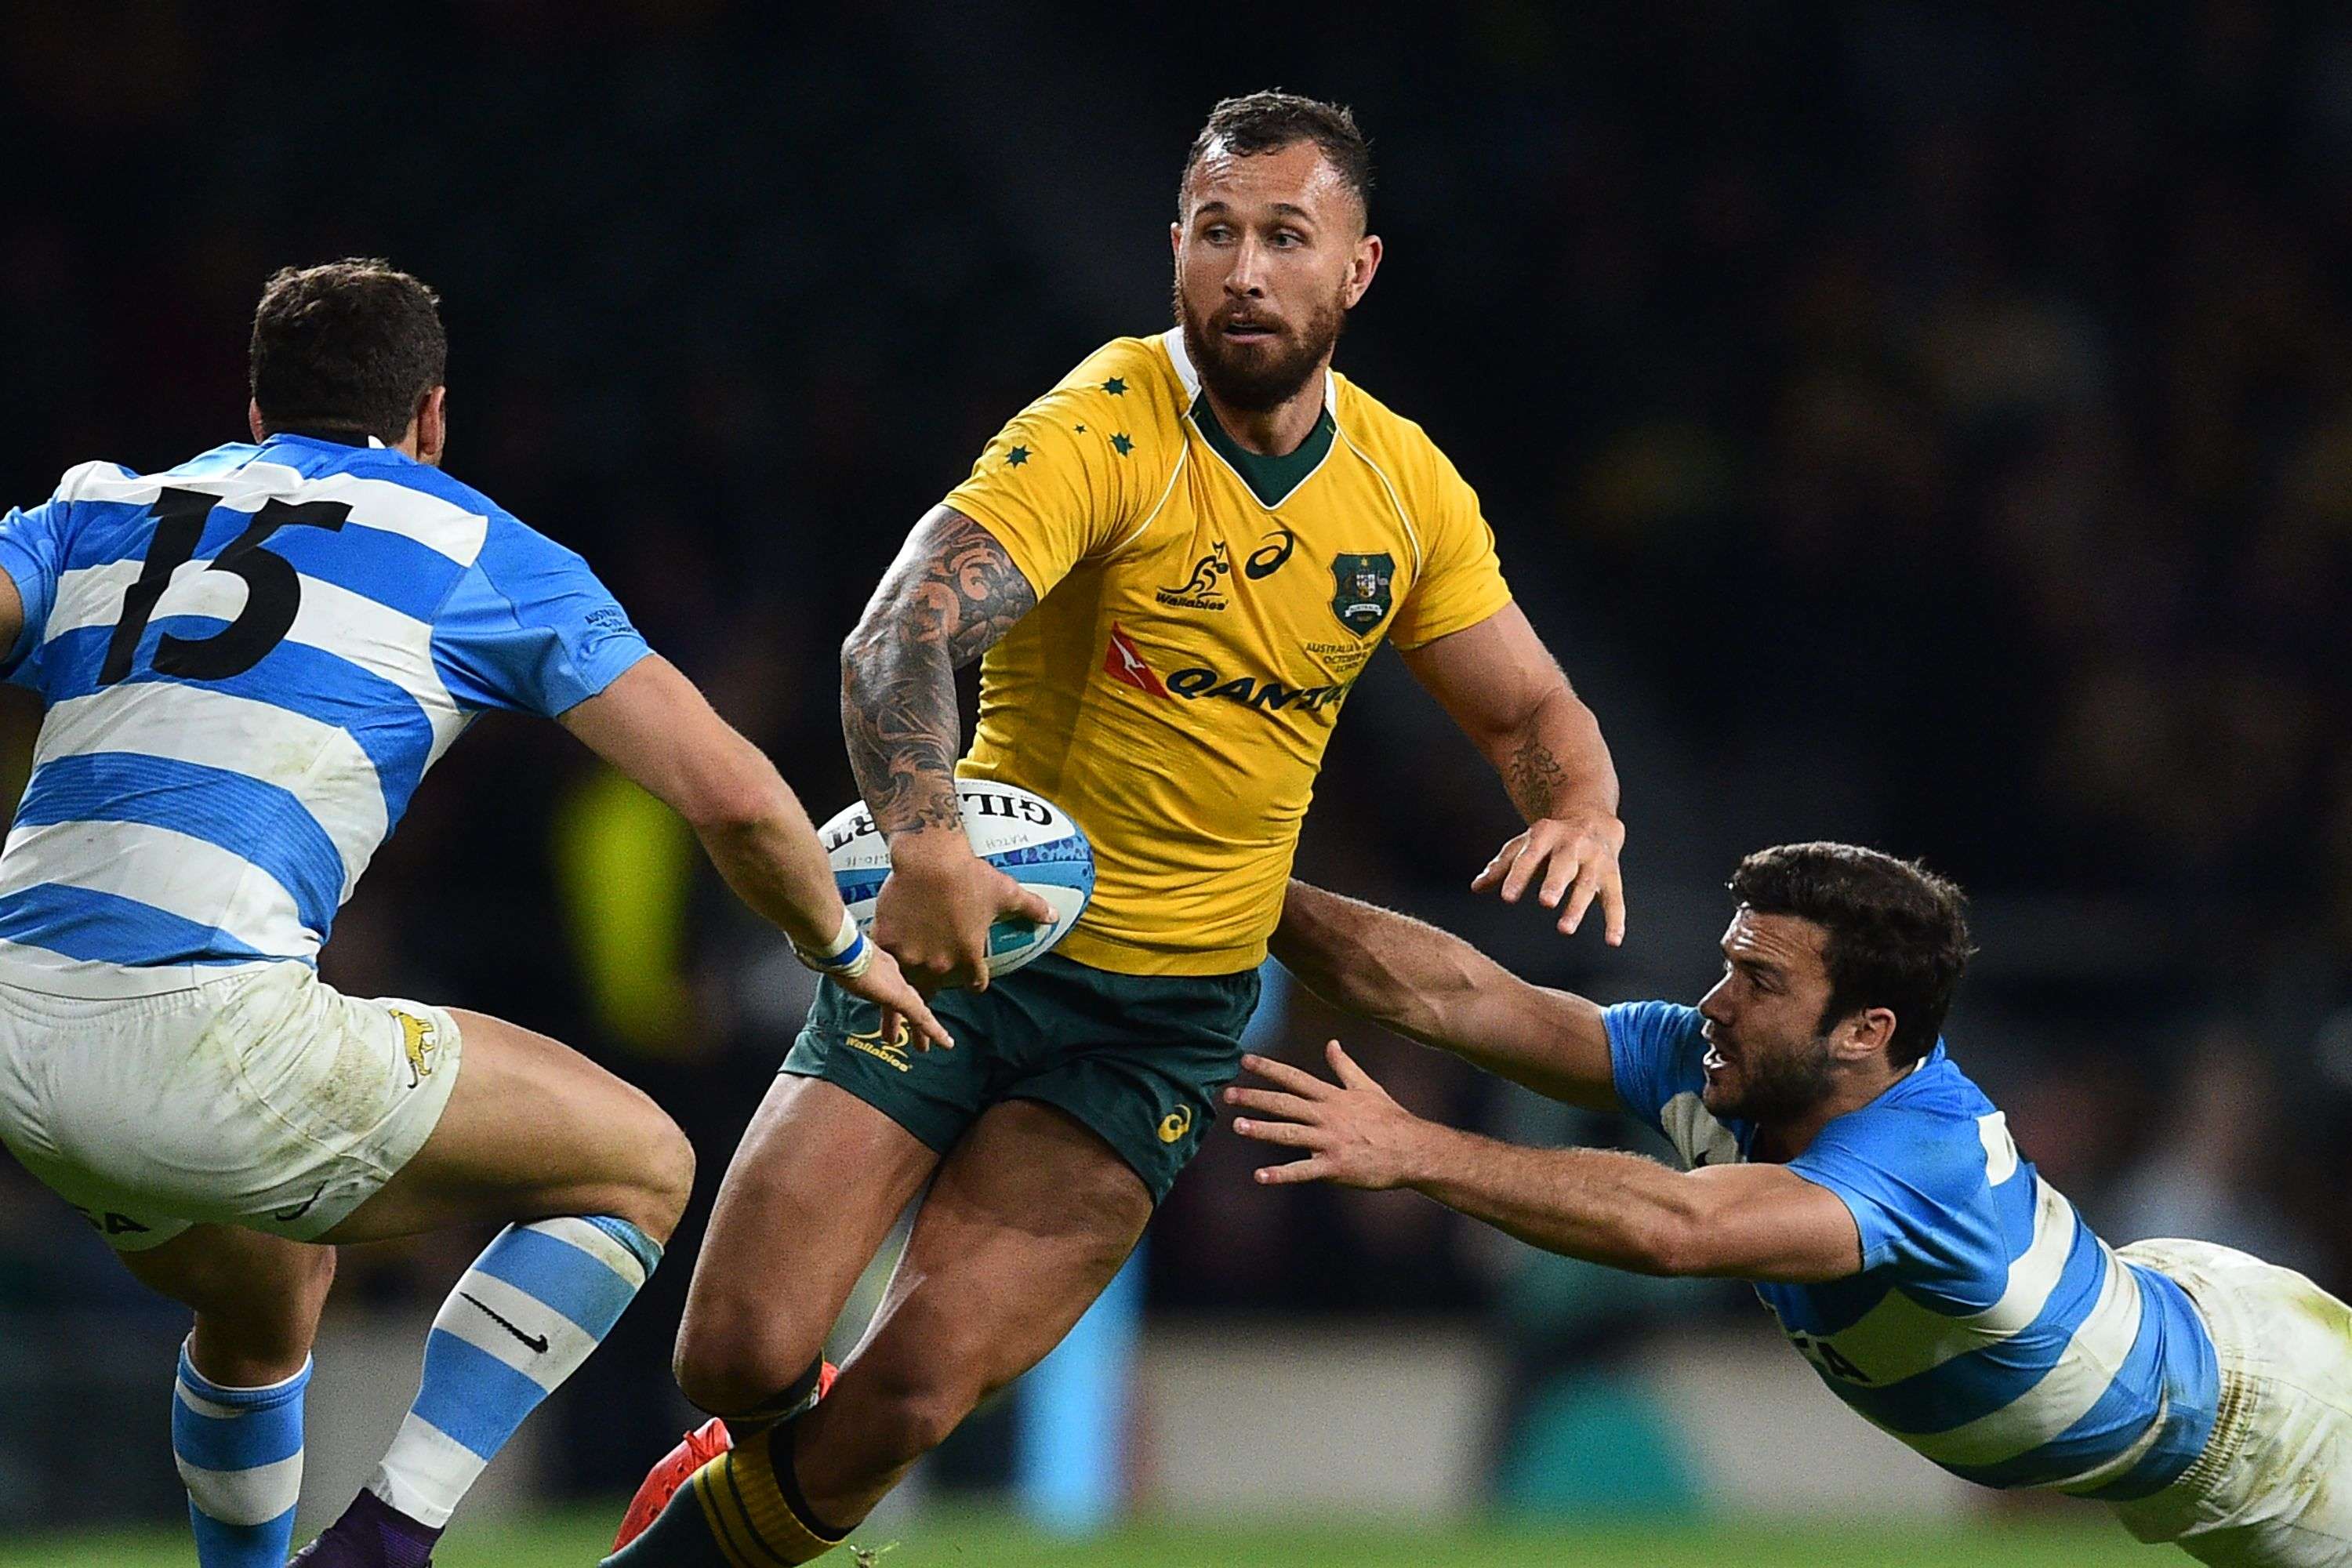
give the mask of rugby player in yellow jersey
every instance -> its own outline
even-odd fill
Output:
[[[1219,104],[1186,161],[1174,238],[1177,329],[1109,343],[1004,428],[962,484],[917,526],[845,649],[843,713],[853,766],[893,858],[873,934],[935,998],[957,1049],[902,1045],[874,1007],[827,987],[725,1176],[694,1280],[676,1363],[687,1395],[734,1428],[731,1453],[714,1425],[663,1462],[633,1508],[613,1564],[794,1564],[823,1555],[986,1395],[1043,1358],[1112,1279],[1213,1119],[1213,1097],[1232,1077],[1322,753],[1349,688],[1384,637],[1499,771],[1528,825],[1475,879],[1514,901],[1531,887],[1570,931],[1597,900],[1612,942],[1622,933],[1616,777],[1597,725],[1510,597],[1475,494],[1423,432],[1328,369],[1343,321],[1374,279],[1382,244],[1367,231],[1368,149],[1345,110],[1268,92]],[[961,827],[956,775],[1015,782],[1058,803],[1087,831],[1098,862],[1093,904],[1054,952],[991,987],[981,964],[991,922],[1043,908],[971,852]],[[811,1405],[824,1337],[898,1215],[931,1184],[872,1332],[822,1400]],[[979,730],[961,763],[953,669],[982,656]]]

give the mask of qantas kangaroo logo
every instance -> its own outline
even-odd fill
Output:
[[[1165,687],[1134,644],[1117,623],[1113,623],[1103,665],[1104,672],[1114,679],[1152,695],[1165,697],[1169,695]]]

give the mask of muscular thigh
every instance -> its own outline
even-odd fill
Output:
[[[550,1037],[484,1014],[450,1009],[462,1040],[462,1058],[446,1107],[426,1142],[383,1187],[322,1238],[338,1243],[380,1239],[468,1221],[513,1221],[576,1214],[616,1214],[666,1240],[676,1209],[660,1218],[672,1195],[681,1207],[692,1168],[690,1150],[670,1119],[645,1093]]]
[[[751,1122],[722,1180],[695,1270],[679,1341],[678,1368],[689,1398],[721,1414],[753,1409],[798,1375],[816,1356],[849,1294],[903,1210],[940,1163],[932,1149],[861,1098],[829,1081],[789,1073],[778,1076]]]
[[[1141,1178],[1099,1137],[1056,1106],[1016,1099],[992,1106],[948,1157],[922,1206],[875,1326],[847,1368],[826,1413],[850,1423],[862,1398],[899,1398],[915,1390],[952,1405],[974,1403],[1034,1365],[1061,1340],[1121,1268],[1149,1222],[1153,1204]]]

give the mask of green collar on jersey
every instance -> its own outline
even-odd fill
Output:
[[[1314,426],[1298,447],[1286,455],[1268,456],[1249,451],[1234,439],[1221,425],[1203,390],[1195,401],[1190,414],[1205,440],[1240,476],[1264,506],[1276,508],[1322,461],[1336,438],[1336,425],[1328,406],[1322,409]]]

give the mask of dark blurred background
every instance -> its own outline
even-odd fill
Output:
[[[1971,889],[1981,955],[1949,1035],[2039,1164],[2114,1240],[2189,1231],[2352,1284],[2345,1144],[2352,1100],[2352,666],[2337,651],[2352,592],[2352,19],[2340,7],[2228,0],[2130,5],[1360,5],[1322,16],[988,3],[793,12],[709,3],[486,2],[375,9],[364,27],[299,5],[10,5],[0,11],[1,503],[31,504],[88,458],[152,470],[244,434],[244,336],[262,279],[279,264],[382,254],[441,289],[452,340],[450,469],[590,558],[648,634],[777,758],[820,819],[852,797],[837,730],[835,650],[908,524],[958,479],[993,428],[1104,339],[1167,324],[1167,227],[1181,154],[1217,97],[1274,84],[1350,102],[1375,142],[1386,263],[1339,352],[1342,369],[1432,432],[1480,491],[1517,592],[1608,729],[1624,781],[1633,934],[1618,953],[1465,891],[1516,821],[1483,764],[1388,658],[1350,700],[1305,839],[1304,872],[1464,931],[1529,974],[1611,999],[1703,990],[1737,856],[1768,842],[1834,836],[1921,858]],[[708,1191],[796,1026],[807,984],[775,938],[731,906],[685,835],[545,724],[493,717],[448,757],[336,928],[327,971],[342,986],[487,1007],[577,1043],[656,1093],[697,1136]],[[1149,1296],[1155,1312],[1468,1315],[1536,1387],[1607,1362],[1660,1314],[1753,1313],[1734,1291],[1657,1287],[1527,1255],[1413,1198],[1255,1190],[1247,1151],[1216,1137],[1153,1231]],[[30,1387],[109,1311],[173,1332],[55,1199],[0,1170],[0,1375]],[[628,1420],[562,1423],[554,1475],[585,1489],[628,1484],[669,1418],[666,1352],[698,1216],[644,1305],[563,1399]],[[1395,1041],[1363,1044],[1407,1103],[1528,1139],[1616,1137]],[[478,1238],[352,1253],[342,1289],[359,1300],[436,1301]],[[55,1511],[56,1457],[0,1465],[0,1518]],[[1303,998],[1268,1016],[1297,1049],[1339,1026]],[[0,1425],[0,1454],[45,1450],[37,1415]],[[1509,1479],[1526,1410],[1502,1411],[1494,1473]],[[121,1386],[160,1414],[162,1373],[142,1360]],[[14,710],[16,769],[37,716]]]

